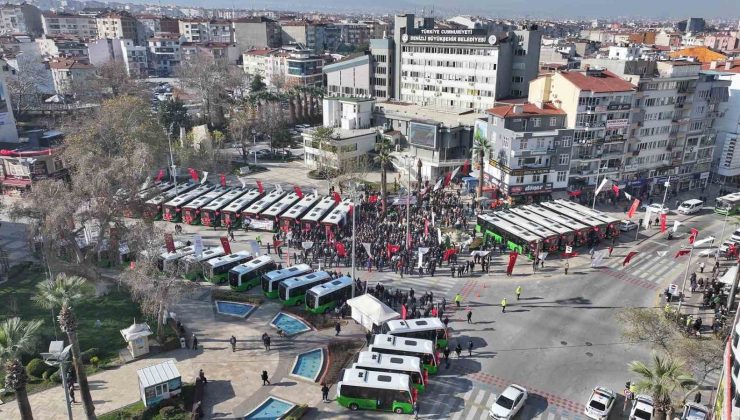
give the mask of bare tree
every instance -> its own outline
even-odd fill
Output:
[[[242,106],[233,108],[230,114],[229,127],[229,132],[233,140],[239,143],[241,147],[242,157],[246,163],[248,156],[249,144],[253,136],[252,131],[257,129],[257,118],[254,105],[248,102]]]
[[[44,86],[48,86],[51,81],[51,75],[50,71],[45,64],[41,62],[41,57],[37,55],[19,54],[17,57],[18,69],[15,74],[7,76],[6,80],[11,98],[11,102],[15,108],[16,116],[18,116],[32,107],[37,106],[41,103],[41,97],[44,92]]]
[[[616,317],[622,329],[622,333],[623,337],[632,342],[645,342],[663,351],[668,352],[674,342],[679,336],[676,325],[666,318],[664,314],[659,309],[647,308],[628,308],[619,312]]]
[[[700,375],[700,383],[703,383],[707,377],[713,373],[721,370],[723,361],[722,356],[725,349],[725,344],[720,340],[709,337],[703,337],[699,338],[683,338],[677,341],[672,345],[670,354],[675,358],[680,359],[686,366],[691,368],[696,373]]]

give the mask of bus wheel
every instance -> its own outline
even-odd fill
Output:
[[[393,411],[397,414],[403,414],[403,409],[400,407],[398,407]]]
[[[358,406],[356,403],[351,403],[349,406],[350,410],[355,411],[357,411],[359,407]]]

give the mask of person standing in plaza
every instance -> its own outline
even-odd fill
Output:
[[[521,286],[517,286],[516,290],[515,290],[517,301],[520,300],[520,296],[522,292],[522,288]]]
[[[506,298],[503,298],[501,301],[502,313],[505,313],[506,311],[507,302]]]
[[[191,338],[192,344],[192,348],[193,350],[197,350],[198,344],[198,340],[194,332],[192,335],[192,340]]]
[[[467,313],[467,322],[468,324],[472,324],[472,310],[469,310]]]
[[[564,267],[564,274],[567,275],[568,273],[569,266],[569,262],[567,261],[566,260]]]
[[[444,350],[443,351],[444,359],[446,364],[446,368],[449,368],[449,357],[450,351],[449,346],[446,346]]]
[[[235,336],[232,335],[229,341],[231,345],[232,349],[232,352],[235,352],[236,343],[237,341],[235,337]]]
[[[458,342],[455,348],[455,351],[457,355],[458,360],[461,356],[462,348],[459,342]]]
[[[454,299],[455,303],[457,308],[460,308],[460,306],[462,299],[463,299],[461,294],[459,293],[457,293]]]
[[[468,346],[469,356],[473,357],[472,356],[472,352],[474,345],[472,340],[469,340]]]
[[[322,383],[322,389],[321,387],[322,397],[322,401],[326,403],[327,402],[329,402],[329,398],[328,396],[330,388],[325,384],[327,383]]]
[[[261,376],[261,378],[263,382],[263,386],[265,385],[269,385],[270,383],[269,379],[268,378],[268,374],[266,370],[263,370]]]
[[[337,321],[335,324],[335,329],[336,333],[335,336],[338,336],[340,334],[341,330],[341,326],[340,322]]]

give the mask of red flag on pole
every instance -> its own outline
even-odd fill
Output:
[[[227,255],[231,254],[231,250],[228,238],[225,236],[221,237],[220,236],[220,241],[226,255]]]
[[[339,257],[345,257],[346,255],[346,249],[344,245],[340,242],[339,241],[336,245],[336,250]]]
[[[515,250],[509,254],[509,260],[506,273],[510,276],[513,272],[513,271],[516,261],[518,254]]]
[[[698,235],[698,231],[696,228],[692,228],[691,230],[691,234],[688,240],[689,244],[693,244],[696,239]]]
[[[333,194],[333,198],[336,203],[339,204],[341,202],[341,198],[339,194],[335,191]]]
[[[159,183],[164,177],[165,173],[164,169],[159,169],[159,171],[156,177],[155,178],[155,183]]]
[[[660,217],[660,229],[661,233],[664,233],[667,229],[667,214],[661,214]]]
[[[188,171],[193,181],[197,183],[199,180],[199,176],[196,170],[192,168],[188,168]]]
[[[225,174],[220,174],[220,183],[222,187],[226,187],[226,179]]]
[[[623,266],[627,265],[631,260],[633,256],[634,256],[639,252],[635,251],[630,251],[632,252],[629,252],[623,261]]]
[[[618,195],[620,190],[618,186],[616,185],[612,185],[612,191],[617,195]]]
[[[444,182],[443,182],[445,187],[447,187],[450,183],[452,175],[452,172],[448,172],[445,176],[444,178]]]
[[[302,199],[303,198],[303,194],[299,186],[295,185],[294,186],[294,190],[298,197]]]
[[[405,320],[407,317],[407,311],[406,306],[402,304],[401,307],[401,315],[403,320]]]
[[[466,160],[463,165],[462,170],[463,175],[467,176],[469,170],[470,164],[469,160],[466,159]]]
[[[686,249],[681,249],[680,251],[679,249],[674,258],[677,258],[690,253],[690,250]]]
[[[257,180],[256,183],[258,188],[259,194],[264,193],[264,189],[261,181]]]
[[[388,258],[392,257],[391,256],[391,254],[398,252],[400,250],[400,246],[398,245],[393,245],[389,243],[388,242],[386,249],[386,253]]]
[[[429,221],[430,220],[426,219],[424,221],[424,232],[425,236],[428,236],[429,234]]]
[[[631,219],[637,210],[641,200],[635,199],[632,204],[628,212],[628,218],[630,218]]]

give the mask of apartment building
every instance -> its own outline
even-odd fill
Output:
[[[97,38],[97,22],[95,18],[69,13],[57,13],[49,11],[44,11],[41,16],[43,33],[47,36],[62,35],[67,35],[85,39],[92,39]]]
[[[54,87],[57,94],[68,95],[74,94],[78,89],[94,76],[95,69],[92,65],[85,61],[72,58],[61,58],[51,62],[49,64],[51,70]]]
[[[21,4],[8,4],[0,5],[0,34],[27,34],[33,36],[40,36],[43,32],[43,28],[41,15],[41,11],[35,6],[24,2]]]
[[[136,19],[128,12],[124,11],[109,11],[99,15],[96,19],[97,27],[97,33],[99,38],[106,38],[113,39],[120,38],[134,40],[138,43],[137,23]]]
[[[598,180],[606,177],[618,180],[623,161],[629,131],[635,87],[607,70],[592,67],[588,69],[546,74],[542,75],[530,83],[529,103],[551,103],[564,111],[567,115],[565,127],[573,129],[573,142],[571,156],[559,156],[559,164],[563,165],[570,161],[570,172],[568,180],[568,188],[572,191],[588,192],[594,190]]]
[[[231,22],[226,20],[182,19],[179,22],[179,33],[186,37],[187,42],[198,43],[205,42],[234,43],[234,29]]]
[[[188,60],[198,55],[205,55],[212,58],[218,62],[231,65],[236,65],[239,58],[239,53],[238,48],[235,43],[217,42],[205,42],[199,43],[185,42],[181,44],[181,54],[182,60]]]
[[[243,18],[235,19],[232,23],[234,31],[234,40],[242,53],[253,49],[276,48],[280,48],[282,44],[281,37],[281,30],[279,24],[274,20],[264,17],[255,17],[251,18]]]
[[[314,55],[311,50],[292,49],[255,49],[242,54],[243,68],[246,74],[262,76],[267,86],[275,87],[281,85],[285,87],[298,86],[323,86],[323,76],[322,71],[326,60],[325,56]]]
[[[302,20],[300,21],[286,21],[280,22],[282,45],[299,44],[320,54],[326,51],[334,51],[337,49],[340,36],[340,29],[333,24]]]
[[[150,74],[162,77],[166,77],[172,75],[173,70],[181,62],[181,55],[180,48],[182,43],[185,42],[185,37],[176,33],[158,33],[147,41],[148,57],[149,62]]]
[[[121,63],[129,76],[137,78],[145,77],[149,74],[148,59],[148,52],[147,47],[135,45],[134,40],[122,39],[98,39],[88,43],[89,60],[92,65],[97,66],[112,62]]]
[[[356,46],[369,43],[373,32],[370,26],[364,23],[352,22],[342,22],[334,24],[338,29],[339,27],[340,35],[339,43],[349,46]]]
[[[475,134],[487,138],[492,146],[488,160],[484,167],[487,184],[495,186],[500,193],[519,203],[537,202],[551,199],[551,193],[555,190],[563,190],[567,189],[574,130],[567,127],[567,113],[551,103],[543,103],[537,104],[525,102],[498,106],[487,110],[487,119],[476,121]]]
[[[69,57],[75,57],[84,58],[88,57],[88,48],[86,43],[79,38],[66,35],[47,35],[36,39],[35,42],[42,57],[48,58]]]
[[[325,66],[323,70],[326,76],[326,89],[329,94],[334,95],[361,96],[372,96],[378,101],[388,100],[393,94],[393,73],[394,41],[388,38],[370,40],[370,50],[364,54],[354,55],[335,63]]]
[[[717,72],[721,80],[730,80],[729,93],[729,101],[717,125],[718,132],[717,147],[715,152],[716,164],[714,168],[718,182],[724,185],[740,186],[740,133],[740,60],[734,59],[721,63],[713,62],[702,67],[705,72]]]

